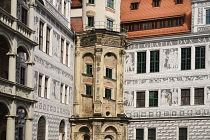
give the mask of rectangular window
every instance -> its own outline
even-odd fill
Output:
[[[187,128],[179,128],[179,140],[187,140],[188,139],[187,136]]]
[[[63,103],[63,98],[62,100],[63,96],[63,84],[61,84],[60,89],[60,103]]]
[[[159,72],[159,51],[151,51],[150,54],[150,72]]]
[[[144,30],[149,29],[149,23],[143,23],[143,26]]]
[[[156,140],[156,129],[148,129],[148,140]]]
[[[112,69],[108,68],[106,68],[106,77],[112,79]]]
[[[94,4],[94,0],[89,0],[88,3],[90,4]]]
[[[137,92],[136,97],[136,105],[137,109],[139,107],[145,107],[145,92]]]
[[[39,50],[42,50],[43,52],[43,29],[44,23],[40,22],[39,27]]]
[[[149,94],[149,107],[158,107],[158,91],[150,91]]]
[[[49,78],[45,77],[45,85],[44,94],[44,98],[47,98],[48,86],[48,82]]]
[[[153,0],[153,7],[159,7],[160,5],[160,0]]]
[[[23,67],[21,67],[20,72],[20,84],[25,85],[25,75],[26,69]]]
[[[64,100],[65,104],[68,104],[67,98],[68,92],[68,88],[69,87],[65,86],[65,95]]]
[[[107,89],[106,87],[105,92],[105,98],[111,99],[112,98],[111,94],[111,92],[112,94],[111,89]]]
[[[22,10],[21,13],[22,11],[21,16],[21,22],[25,24],[26,26],[27,24],[27,15],[28,11],[24,8],[22,6]]]
[[[140,3],[131,3],[131,10],[137,10],[138,8],[138,4]]]
[[[181,51],[181,70],[190,70],[191,68],[191,48],[182,48]]]
[[[182,89],[181,92],[181,105],[190,105],[190,89]]]
[[[206,10],[206,24],[210,24],[210,10]]]
[[[176,4],[183,4],[183,0],[176,0]]]
[[[200,46],[202,47],[196,47],[195,50],[195,69],[204,69],[205,67],[205,46]]]
[[[49,54],[50,44],[50,29],[51,28],[47,27],[46,36],[46,52],[45,50],[46,54],[50,55]]]
[[[92,94],[92,86],[90,85],[86,85],[86,95],[91,96]]]
[[[168,22],[168,27],[172,27],[173,25],[173,19],[169,19],[167,20]]]
[[[63,63],[63,59],[64,49],[64,41],[65,40],[61,39],[61,54],[60,59],[61,63]]]
[[[90,64],[85,65],[87,66],[86,69],[86,74],[92,75],[92,65]]]
[[[114,9],[114,0],[107,0],[107,7]]]
[[[93,27],[94,25],[94,17],[88,17],[88,25],[89,27]]]
[[[201,105],[205,104],[204,103],[204,89],[202,88],[196,88],[194,94],[194,98],[195,96],[194,100],[194,104]]]
[[[153,21],[152,23],[152,27],[153,29],[157,28],[157,21]]]
[[[107,20],[107,29],[112,30],[113,30],[113,21],[108,19]]]
[[[136,129],[136,140],[144,140],[144,129]]]
[[[161,20],[160,23],[160,28],[164,28],[165,26],[165,20]]]
[[[68,65],[69,55],[68,50],[69,52],[69,45],[70,44],[66,43],[66,63],[65,63],[67,67]]]
[[[146,73],[146,52],[138,52],[137,55],[137,73]]]
[[[38,96],[41,97],[42,84],[42,77],[44,76],[40,75],[39,76],[38,89]]]

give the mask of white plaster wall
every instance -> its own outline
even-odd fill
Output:
[[[71,17],[82,17],[82,9],[71,9]]]

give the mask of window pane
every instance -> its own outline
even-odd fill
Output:
[[[136,140],[144,140],[144,129],[136,129]]]
[[[150,54],[150,72],[159,72],[159,51],[151,51]]]
[[[156,140],[156,129],[148,129],[148,140]]]
[[[137,94],[136,103],[136,107],[145,107],[145,92],[137,92],[136,96]]]
[[[146,73],[146,52],[138,52],[137,55],[137,73]]]
[[[197,104],[204,104],[204,89],[202,88],[197,88],[196,90],[195,88],[195,92],[194,95],[195,93],[194,97],[195,95],[195,99],[194,103]]]
[[[206,10],[206,24],[210,24],[210,10]]]
[[[87,95],[91,96],[92,94],[92,86],[88,85],[86,85],[86,95]]]
[[[179,140],[187,140],[187,128],[179,128]]]
[[[181,105],[190,105],[190,89],[182,89],[181,92]]]
[[[158,91],[150,91],[149,94],[149,107],[157,107],[158,105]]]
[[[195,52],[195,67],[196,69],[200,69],[205,68],[205,46],[200,46],[202,47],[196,47]]]
[[[191,48],[182,48],[181,51],[181,70],[190,70],[191,68]]]

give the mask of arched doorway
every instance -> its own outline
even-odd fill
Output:
[[[37,136],[37,140],[45,140],[46,130],[46,121],[44,117],[43,116],[41,117],[40,118],[38,122]]]
[[[26,62],[28,61],[28,54],[27,54],[25,49],[22,47],[18,47],[17,52],[16,67],[16,82],[17,82],[23,85],[26,85],[26,80],[27,66]]]
[[[8,115],[8,110],[6,106],[7,105],[5,105],[2,103],[0,103],[0,140],[6,140],[6,127],[7,123],[6,125],[7,121],[6,115]]]
[[[59,140],[65,140],[65,123],[63,119],[60,123],[59,128]]]
[[[23,137],[25,137],[24,133],[25,135],[25,119],[27,114],[25,109],[21,107],[18,107],[16,112],[16,116],[17,116],[15,120],[15,140],[25,140],[25,138]]]
[[[9,51],[9,45],[7,40],[2,36],[0,36],[0,67],[1,65],[0,70],[0,77],[3,78],[8,79],[8,75],[9,63],[9,56],[7,54]]]
[[[89,135],[85,135],[84,138],[84,140],[90,140],[90,136]]]

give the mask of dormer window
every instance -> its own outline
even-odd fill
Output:
[[[160,5],[160,0],[153,0],[153,7],[159,7]]]
[[[139,3],[137,2],[135,3],[131,3],[131,10],[137,10],[138,8]]]
[[[183,4],[183,0],[176,0],[176,4]]]

